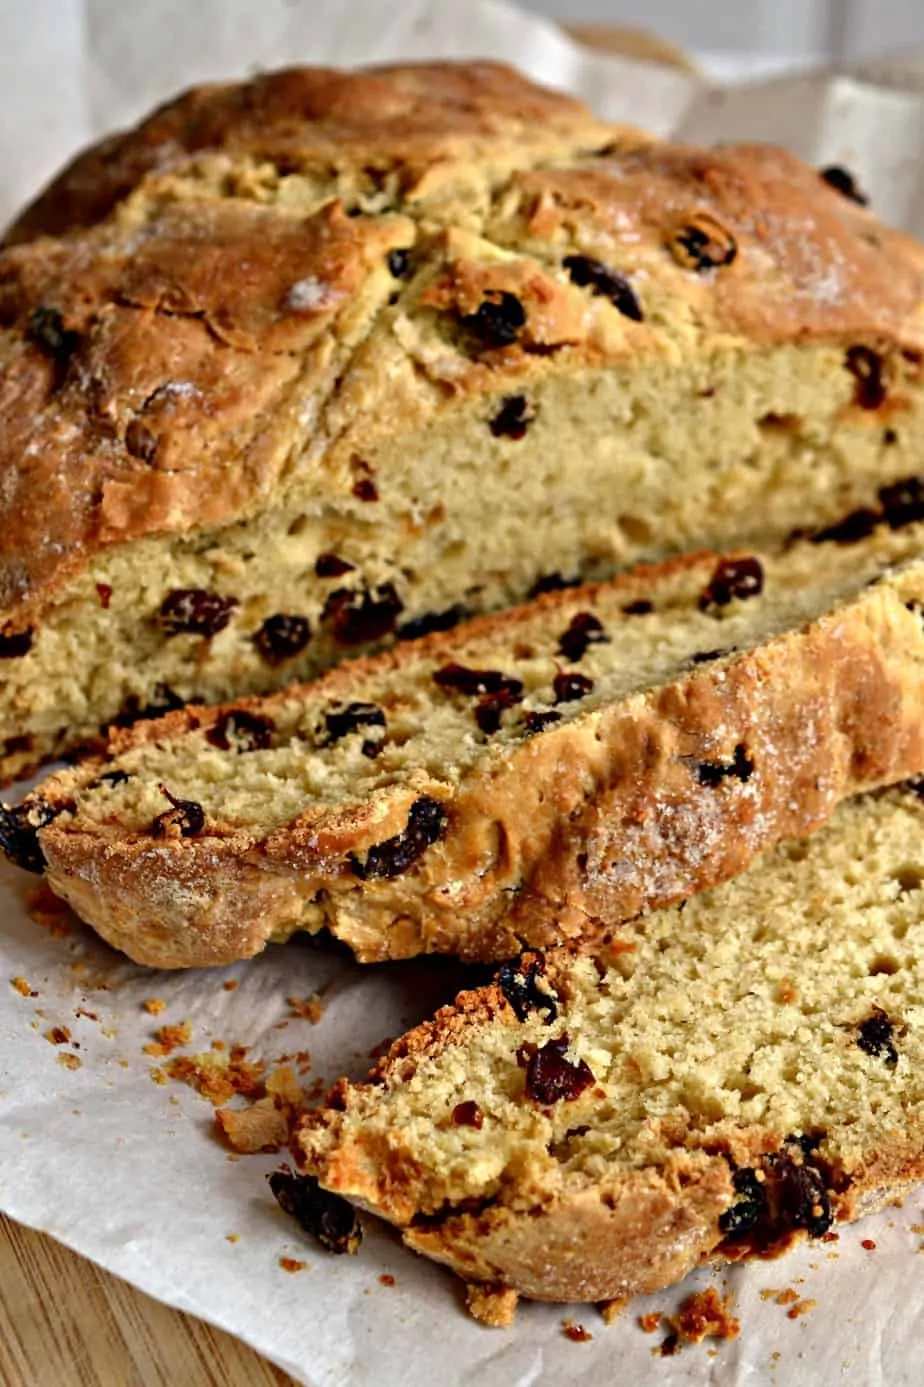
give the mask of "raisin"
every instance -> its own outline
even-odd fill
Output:
[[[133,456],[146,463],[151,463],[154,459],[158,445],[158,439],[147,426],[136,419],[130,422],[125,432],[125,445],[128,452]]]
[[[358,644],[379,640],[392,632],[403,605],[392,583],[386,582],[371,590],[354,591],[339,589],[329,595],[324,607],[323,619],[330,627],[335,638],[345,644]]]
[[[266,619],[251,639],[262,659],[269,665],[279,665],[301,653],[307,645],[311,636],[311,628],[307,617],[295,614],[280,613]]]
[[[535,414],[529,405],[526,397],[522,395],[504,396],[499,412],[490,420],[490,429],[493,436],[510,438],[515,441],[521,440],[525,435],[529,424],[533,421]]]
[[[768,1202],[765,1184],[758,1179],[755,1171],[750,1168],[741,1168],[734,1172],[732,1182],[736,1193],[742,1197],[719,1217],[719,1228],[724,1235],[731,1238],[739,1237],[753,1229],[768,1212]]]
[[[153,688],[150,702],[142,706],[138,695],[131,695],[124,702],[118,714],[113,720],[113,725],[120,727],[129,727],[134,721],[156,719],[171,711],[177,711],[185,706],[184,701],[165,683],[157,683]]]
[[[621,274],[613,270],[597,259],[581,255],[568,255],[562,262],[573,283],[580,287],[590,287],[593,294],[608,298],[621,313],[636,322],[643,322],[642,309],[629,281]]]
[[[594,680],[577,673],[560,672],[555,677],[553,683],[555,702],[559,704],[579,700],[590,694],[594,687]]]
[[[869,199],[860,188],[854,175],[844,167],[836,165],[831,165],[819,170],[819,175],[823,181],[835,190],[850,200],[862,206],[867,206]]]
[[[451,662],[436,671],[433,675],[433,680],[442,688],[452,689],[469,696],[507,692],[513,696],[522,694],[523,686],[521,681],[504,675],[501,671],[473,669]]]
[[[102,773],[98,778],[98,784],[103,784],[111,786],[116,786],[128,782],[130,776],[122,770],[118,769]]]
[[[9,756],[23,754],[34,750],[34,738],[30,733],[10,736],[3,741],[3,754]]]
[[[772,1167],[777,1186],[777,1197],[781,1216],[793,1228],[804,1228],[812,1238],[820,1237],[829,1230],[833,1221],[831,1203],[821,1172],[812,1165],[798,1164],[785,1154],[776,1157]]]
[[[864,346],[854,346],[847,350],[845,361],[846,368],[856,379],[855,402],[861,408],[867,410],[875,410],[883,404],[886,398],[886,391],[883,379],[883,359],[879,354]]]
[[[733,600],[746,600],[758,596],[763,589],[764,577],[762,565],[758,559],[751,557],[738,559],[723,559],[718,563],[710,581],[699,600],[699,609],[705,611],[711,608],[728,606]]]
[[[352,493],[356,498],[363,502],[376,502],[379,498],[379,493],[376,484],[368,477],[362,477],[353,484]]]
[[[484,1115],[476,1102],[471,1100],[461,1102],[454,1107],[451,1114],[452,1125],[472,1127],[480,1130],[484,1123]]]
[[[551,1040],[535,1052],[526,1066],[525,1090],[528,1097],[541,1106],[550,1106],[559,1101],[574,1101],[596,1080],[585,1060],[580,1060],[575,1064],[565,1058],[569,1043],[568,1035],[564,1034],[559,1038]]]
[[[362,1230],[354,1207],[341,1197],[322,1189],[314,1177],[294,1174],[288,1167],[284,1166],[267,1177],[271,1191],[284,1212],[294,1218],[306,1232],[316,1239],[325,1250],[338,1254],[356,1254],[362,1241]]]
[[[408,274],[411,267],[411,259],[410,250],[406,248],[398,248],[389,252],[387,256],[387,264],[390,274],[395,278],[399,279],[403,278]]]
[[[527,596],[531,599],[544,593],[563,590],[579,586],[581,581],[579,577],[566,577],[556,571],[542,576],[535,582],[529,590]]]
[[[202,805],[195,801],[182,799],[174,796],[162,783],[159,788],[170,802],[172,808],[155,817],[152,823],[151,832],[155,838],[169,837],[171,829],[177,829],[182,838],[194,837],[203,831],[205,823],[205,814]]]
[[[111,600],[113,590],[111,585],[100,582],[95,584],[96,590],[101,606],[104,610],[108,610]]]
[[[75,331],[66,329],[61,313],[56,310],[40,306],[31,314],[27,330],[27,336],[56,366],[56,387],[62,383],[69,367],[72,358],[80,346],[80,335]]]
[[[211,638],[226,627],[238,605],[237,599],[201,589],[173,589],[164,600],[160,608],[160,624],[163,631],[169,636],[180,634],[193,634]]]
[[[735,651],[737,647],[730,647],[718,648],[694,653],[690,658],[691,664],[699,664],[708,663],[727,656]]]
[[[321,578],[332,578],[341,576],[346,573],[354,570],[355,565],[336,554],[328,552],[319,555],[315,563],[315,574]]]
[[[733,234],[707,212],[696,212],[671,232],[667,240],[668,246],[677,261],[685,268],[700,273],[728,266],[733,263],[737,255],[737,244]]]
[[[527,711],[524,717],[524,724],[527,734],[533,735],[542,731],[548,726],[561,720],[561,714],[553,710],[546,711]]]
[[[405,830],[396,836],[370,848],[363,863],[352,853],[348,860],[353,873],[362,880],[380,878],[391,879],[406,872],[425,850],[444,836],[449,822],[445,809],[438,801],[424,797],[415,801],[411,807]]]
[[[898,529],[924,518],[924,483],[919,476],[911,476],[882,487],[877,494],[883,507],[885,519],[891,529]]]
[[[235,710],[223,714],[206,732],[206,740],[213,746],[222,750],[234,750],[242,753],[266,748],[270,745],[275,725],[271,718],[250,713],[245,710]]]
[[[397,630],[397,635],[400,640],[409,640],[416,639],[435,632],[443,632],[451,629],[470,616],[470,611],[460,603],[438,612],[425,613],[400,625]]]
[[[837,522],[810,535],[810,542],[815,544],[828,542],[841,543],[852,543],[865,538],[872,534],[884,519],[882,513],[871,508],[857,508]]]
[[[51,823],[58,811],[43,801],[33,801],[14,807],[0,804],[0,848],[10,861],[24,870],[36,874],[41,873],[47,864],[39,839],[39,830]]]
[[[889,1066],[897,1065],[899,1056],[893,1039],[893,1024],[885,1012],[875,1007],[872,1015],[860,1023],[857,1044],[861,1050],[870,1055],[882,1059]]]
[[[819,1148],[823,1139],[823,1134],[800,1133],[802,1134],[789,1134],[784,1139],[784,1144],[797,1146],[804,1156],[810,1156]]]
[[[504,997],[520,1022],[525,1022],[531,1011],[545,1012],[545,1020],[550,1025],[558,1016],[558,997],[551,988],[540,987],[537,980],[542,974],[544,965],[542,959],[532,959],[525,967],[519,962],[505,964],[497,971],[496,981]]]
[[[30,627],[18,632],[10,631],[6,626],[0,629],[0,659],[22,658],[29,652],[33,644],[34,630]]]
[[[754,762],[748,757],[744,744],[739,743],[735,748],[733,761],[729,764],[703,762],[696,765],[696,773],[700,784],[714,787],[720,784],[723,779],[734,778],[746,783],[754,771]]]
[[[654,605],[650,600],[644,599],[637,599],[623,606],[622,610],[625,615],[643,615],[652,613],[654,610]]]
[[[882,437],[882,442],[884,446],[894,446],[898,441],[898,433],[892,428],[888,428],[884,430]]]
[[[334,743],[363,726],[386,727],[386,718],[382,709],[371,703],[353,702],[340,709],[334,710],[325,714],[325,723],[328,745]],[[365,742],[362,749],[364,754],[373,758],[381,748],[381,740]]]
[[[527,320],[525,309],[515,295],[507,291],[489,290],[475,313],[462,316],[461,323],[488,348],[502,348],[512,345],[517,339]]]
[[[487,694],[480,698],[475,711],[475,720],[480,730],[487,735],[492,735],[500,729],[503,712],[512,707],[522,699],[522,693],[511,687],[505,687],[496,692]],[[508,681],[511,686],[516,685],[518,681]]]
[[[579,612],[572,619],[567,629],[559,638],[558,650],[561,655],[573,663],[582,659],[588,647],[593,644],[608,643],[610,639],[598,618],[589,612]]]

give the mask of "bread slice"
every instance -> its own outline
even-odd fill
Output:
[[[735,1258],[806,1235],[814,1237],[900,1197],[924,1174],[924,789],[915,783],[852,800],[813,839],[780,845],[734,881],[614,931],[608,958],[597,962],[562,949],[501,968],[494,985],[469,993],[396,1042],[365,1085],[338,1084],[321,1110],[307,1116],[297,1140],[307,1169],[324,1187],[399,1225],[409,1246],[452,1267],[467,1280],[550,1301],[608,1300],[663,1288],[709,1257]]]
[[[924,559],[875,577],[891,560],[921,551],[917,526],[849,544],[802,543],[781,556],[700,554],[631,573],[609,584],[549,594],[532,603],[334,670],[316,683],[214,710],[195,708],[115,734],[109,755],[51,776],[19,808],[2,811],[0,840],[14,860],[38,870],[104,937],[142,963],[191,967],[245,957],[295,930],[328,928],[367,962],[437,950],[483,960],[576,938],[598,945],[617,922],[702,889],[745,868],[753,856],[780,839],[817,828],[844,796],[924,770]]]
[[[8,777],[121,718],[276,688],[372,646],[519,600],[547,574],[596,578],[637,559],[702,545],[748,547],[859,508],[878,509],[896,482],[917,476],[924,437],[924,251],[871,216],[843,171],[824,177],[782,152],[752,145],[705,151],[665,144],[596,121],[581,104],[488,63],[344,73],[304,69],[188,94],[130,133],[85,156],[19,225],[0,261],[0,776]]]

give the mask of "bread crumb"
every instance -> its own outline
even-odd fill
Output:
[[[233,1244],[238,1242],[240,1239],[240,1233],[234,1232],[226,1235],[226,1241]]]
[[[913,1233],[919,1235],[924,1233],[924,1224],[912,1224],[909,1230]]]
[[[808,1299],[797,1302],[790,1307],[787,1312],[787,1317],[794,1320],[814,1309],[818,1301],[813,1299]]]
[[[386,1287],[394,1287],[396,1284],[396,1279],[392,1274],[386,1273],[382,1273],[378,1278],[380,1284]]]
[[[263,1077],[266,1066],[261,1062],[246,1061],[246,1047],[234,1045],[228,1053],[206,1052],[190,1056],[178,1056],[168,1061],[161,1071],[168,1078],[186,1084],[217,1107],[226,1104],[236,1093],[245,1097],[260,1098],[264,1093]]]
[[[58,1064],[70,1070],[75,1070],[80,1068],[82,1063],[79,1057],[69,1052],[61,1052],[56,1057]]]
[[[21,996],[28,997],[36,997],[39,995],[37,991],[33,990],[28,982],[23,977],[18,976],[11,978],[11,985]]]
[[[54,1045],[60,1045],[65,1044],[71,1041],[71,1034],[69,1030],[66,1026],[53,1026],[43,1033],[44,1038]]]
[[[705,1338],[735,1339],[740,1332],[740,1322],[730,1314],[731,1296],[723,1299],[713,1285],[703,1291],[695,1293],[684,1300],[677,1315],[668,1322],[684,1342],[700,1343]]]
[[[508,1327],[514,1323],[519,1294],[513,1289],[497,1285],[488,1285],[471,1283],[466,1286],[466,1303],[470,1314],[479,1322],[490,1327]]]
[[[222,986],[224,991],[232,991],[237,989],[239,983],[235,980],[231,979],[225,981]]]
[[[290,1126],[289,1112],[285,1106],[278,1107],[273,1096],[266,1096],[247,1109],[219,1108],[215,1114],[216,1123],[227,1141],[235,1151],[244,1154],[251,1154],[261,1151],[276,1151],[288,1141]]]
[[[629,1302],[630,1297],[618,1297],[611,1300],[599,1303],[598,1308],[604,1323],[608,1325],[614,1322]]]
[[[151,998],[143,1001],[142,1005],[143,1009],[148,1013],[155,1016],[163,1013],[166,1008],[166,1004],[164,1000],[160,998]]]
[[[283,1256],[279,1258],[279,1264],[282,1269],[290,1273],[296,1273],[306,1269],[307,1262],[297,1259]]]
[[[638,1322],[644,1333],[655,1333],[661,1325],[661,1312],[652,1312],[647,1314],[640,1316]]]
[[[293,1069],[287,1065],[283,1065],[272,1072],[266,1079],[265,1087],[268,1094],[294,1107],[300,1107],[303,1101],[303,1094]]]
[[[871,1251],[876,1249],[876,1244],[874,1240],[868,1238],[861,1241],[861,1246],[864,1250]]]
[[[572,1342],[587,1342],[592,1340],[593,1336],[583,1325],[576,1323],[570,1319],[565,1319],[562,1324],[562,1335]]]
[[[169,1055],[176,1049],[188,1045],[192,1038],[192,1026],[188,1020],[175,1024],[166,1024],[158,1028],[155,1034],[155,1041],[143,1047],[143,1052],[157,1058],[161,1058]]]
[[[287,1003],[290,1008],[293,1017],[306,1020],[315,1025],[321,1020],[323,1013],[323,1006],[319,994],[313,994],[308,997],[301,999],[291,996],[286,999]]]

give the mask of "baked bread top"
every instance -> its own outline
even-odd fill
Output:
[[[0,618],[8,633],[20,630],[105,547],[153,533],[191,534],[247,516],[315,472],[325,493],[351,495],[350,460],[383,437],[432,422],[457,399],[596,364],[647,355],[672,360],[821,340],[844,347],[858,411],[901,410],[924,351],[924,252],[794,158],[774,149],[744,145],[707,152],[669,145],[594,121],[578,103],[538,88],[505,67],[476,64],[391,69],[357,74],[302,70],[190,93],[129,134],[82,157],[9,234],[14,244],[0,254]],[[107,220],[59,239],[22,237],[82,225],[103,212]]]

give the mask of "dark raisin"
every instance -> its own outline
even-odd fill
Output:
[[[416,639],[435,632],[442,632],[452,629],[471,614],[463,604],[457,604],[438,612],[425,613],[400,625],[397,630],[397,637],[402,640]]]
[[[411,256],[408,248],[398,248],[389,252],[387,256],[387,263],[389,271],[394,278],[404,278],[409,272],[411,265]]]
[[[668,235],[667,244],[675,259],[685,268],[700,273],[730,265],[737,256],[737,243],[732,233],[707,212],[696,212]]]
[[[186,633],[210,637],[215,635],[226,627],[239,604],[236,599],[202,589],[173,589],[164,600],[160,608],[160,624],[163,631],[170,636]]]
[[[487,694],[480,698],[475,710],[475,720],[480,730],[487,735],[492,735],[499,730],[504,712],[522,700],[522,693],[511,687],[505,687],[494,693]],[[515,685],[519,681],[509,681],[509,685]]]
[[[428,798],[420,798],[411,806],[406,829],[394,837],[371,847],[368,851],[365,862],[361,862],[355,855],[350,855],[349,864],[353,873],[362,880],[378,878],[390,879],[405,873],[428,847],[440,840],[445,835],[449,821],[445,809],[438,801]]]
[[[830,1199],[821,1172],[812,1165],[798,1164],[784,1153],[777,1157],[773,1165],[773,1174],[777,1184],[777,1198],[781,1216],[792,1228],[804,1228],[813,1239],[822,1236],[831,1226],[833,1219]]]
[[[310,622],[304,616],[280,613],[268,618],[252,637],[253,643],[264,661],[271,665],[277,665],[295,657],[307,646],[311,636]]]
[[[822,168],[819,172],[821,179],[839,193],[858,204],[865,207],[868,203],[869,199],[861,190],[854,175],[844,167],[836,165],[832,165]]]
[[[565,1034],[541,1047],[530,1059],[526,1067],[525,1089],[527,1097],[541,1106],[550,1106],[559,1101],[575,1101],[594,1081],[594,1077],[585,1060],[579,1060],[575,1065],[565,1057],[569,1044],[569,1037]]]
[[[556,571],[542,576],[532,585],[527,594],[528,598],[534,598],[544,593],[568,589],[579,586],[581,581],[580,577],[566,577]]]
[[[621,313],[636,322],[643,322],[643,313],[638,300],[629,282],[623,275],[596,259],[581,255],[571,255],[564,258],[563,264],[573,283],[580,287],[590,287],[594,295],[599,295],[608,298]]]
[[[29,652],[33,644],[34,630],[30,627],[18,632],[11,631],[8,627],[3,627],[0,631],[0,659],[22,658]]]
[[[654,610],[654,605],[650,600],[644,599],[637,599],[623,606],[622,610],[625,615],[643,615],[652,613]]]
[[[732,1181],[735,1192],[742,1197],[719,1217],[719,1227],[723,1234],[731,1238],[739,1237],[753,1229],[768,1212],[768,1202],[766,1184],[758,1179],[755,1171],[750,1168],[741,1168],[734,1172]]]
[[[552,1024],[558,1015],[557,994],[544,982],[541,987],[538,980],[543,977],[543,960],[534,958],[524,967],[521,961],[502,965],[496,975],[496,981],[504,997],[513,1010],[518,1020],[525,1023],[531,1011],[545,1012],[545,1021]]]
[[[353,702],[340,709],[332,710],[325,715],[325,724],[328,744],[334,743],[361,727],[367,726],[386,727],[386,718],[382,709],[371,703]],[[369,742],[363,744],[363,754],[370,755],[366,747],[375,747],[375,751],[370,754],[374,757],[381,748],[381,740]]]
[[[594,690],[594,680],[577,673],[559,672],[555,677],[553,683],[555,702],[559,704],[579,700],[587,696]]]
[[[468,696],[508,692],[512,695],[522,695],[523,686],[521,681],[507,676],[500,671],[471,669],[451,661],[433,673],[433,681],[441,687],[454,690]]]
[[[507,291],[489,290],[475,313],[462,316],[461,323],[488,348],[503,348],[513,344],[526,323],[527,317],[524,307],[514,294]]]
[[[732,647],[716,648],[711,650],[698,652],[694,653],[690,658],[691,664],[701,664],[708,663],[727,656],[735,651],[736,647]]]
[[[304,1230],[317,1240],[325,1250],[338,1254],[356,1254],[362,1241],[362,1230],[354,1207],[341,1197],[322,1189],[314,1177],[295,1174],[285,1166],[267,1176],[272,1193],[283,1210],[297,1221]]]
[[[679,1334],[676,1332],[671,1332],[662,1340],[659,1350],[660,1356],[664,1357],[673,1356],[679,1351],[680,1343]]]
[[[451,1114],[452,1125],[472,1127],[480,1130],[484,1123],[484,1115],[476,1102],[471,1100],[461,1102],[454,1107]]]
[[[924,483],[919,476],[911,476],[880,488],[878,495],[884,511],[886,521],[891,529],[898,529],[924,518]]]
[[[323,619],[330,627],[335,638],[345,644],[358,644],[380,640],[393,631],[398,617],[404,607],[392,582],[386,582],[371,590],[353,591],[341,588],[330,594],[324,606]]]
[[[845,362],[846,368],[856,379],[855,401],[859,407],[868,410],[875,410],[883,404],[886,398],[886,390],[883,378],[883,358],[867,346],[853,346],[847,350]]]
[[[353,570],[356,566],[334,553],[324,553],[318,556],[315,565],[315,574],[321,578],[331,578],[338,577]]]
[[[582,659],[590,645],[595,644],[608,643],[610,639],[598,618],[589,612],[579,612],[572,619],[567,629],[559,638],[558,650],[560,654],[571,662],[576,662]]]
[[[72,358],[80,346],[80,335],[75,331],[66,329],[61,313],[56,310],[40,306],[31,314],[27,330],[27,336],[56,366],[56,385],[61,385],[68,369]]]
[[[116,786],[127,782],[130,778],[129,774],[121,770],[118,769],[102,773],[98,778],[98,784],[103,784],[111,786]]]
[[[549,726],[561,720],[561,714],[553,710],[546,711],[527,711],[524,717],[524,726],[527,734],[532,735],[539,733]]]
[[[754,762],[748,757],[744,744],[740,743],[735,748],[733,761],[728,764],[706,762],[697,764],[696,769],[697,778],[701,784],[714,787],[720,784],[723,779],[734,778],[746,783],[754,771]]]
[[[10,861],[24,870],[34,873],[41,873],[46,865],[46,859],[39,840],[39,830],[51,823],[58,811],[48,804],[41,801],[32,801],[15,807],[0,804],[0,848]]]
[[[898,441],[898,435],[895,429],[891,428],[888,428],[884,430],[882,437],[882,442],[884,446],[894,446]]]
[[[799,1133],[801,1134],[788,1134],[784,1139],[784,1144],[797,1146],[804,1156],[811,1156],[820,1146],[823,1139],[823,1134]]]
[[[150,702],[142,706],[138,695],[131,695],[124,702],[118,714],[113,720],[113,726],[126,727],[139,720],[149,720],[158,718],[169,712],[181,709],[185,706],[184,701],[165,683],[157,683],[152,690]]]
[[[361,477],[353,484],[352,493],[356,498],[363,502],[376,502],[379,498],[378,488],[372,479],[368,477]]]
[[[885,1012],[878,1008],[874,1008],[873,1014],[860,1024],[857,1044],[861,1050],[870,1055],[882,1059],[889,1066],[897,1065],[899,1056],[893,1038],[894,1031],[893,1024]]]
[[[719,562],[708,585],[699,600],[700,610],[726,606],[734,600],[746,600],[758,596],[763,589],[764,577],[762,565],[758,559],[751,557],[738,559],[724,559]]]
[[[522,439],[525,435],[529,424],[533,421],[535,414],[529,405],[526,397],[522,395],[513,395],[504,397],[499,412],[490,420],[490,430],[494,437],[506,437],[516,441]]]
[[[275,725],[272,719],[243,710],[233,710],[221,715],[212,727],[205,732],[206,740],[213,746],[222,750],[234,750],[242,753],[266,748],[270,745]]]
[[[146,463],[151,463],[154,459],[158,445],[158,439],[147,426],[141,423],[138,419],[134,419],[128,425],[125,435],[125,445],[128,452],[133,456]]]
[[[812,543],[834,542],[839,543],[852,543],[867,537],[882,523],[884,518],[881,512],[870,508],[857,508],[839,521],[821,530],[812,533],[809,537]]]
[[[29,752],[34,751],[34,737],[27,733],[9,737],[3,740],[3,754],[7,756],[18,755]]]
[[[182,799],[174,796],[162,783],[159,788],[170,802],[172,808],[154,818],[151,828],[152,835],[156,838],[168,837],[171,829],[177,829],[182,837],[186,838],[195,836],[202,832],[205,824],[205,814],[202,805],[195,801]]]
[[[95,584],[96,590],[101,606],[104,610],[108,610],[111,600],[113,590],[111,585],[99,582]]]

